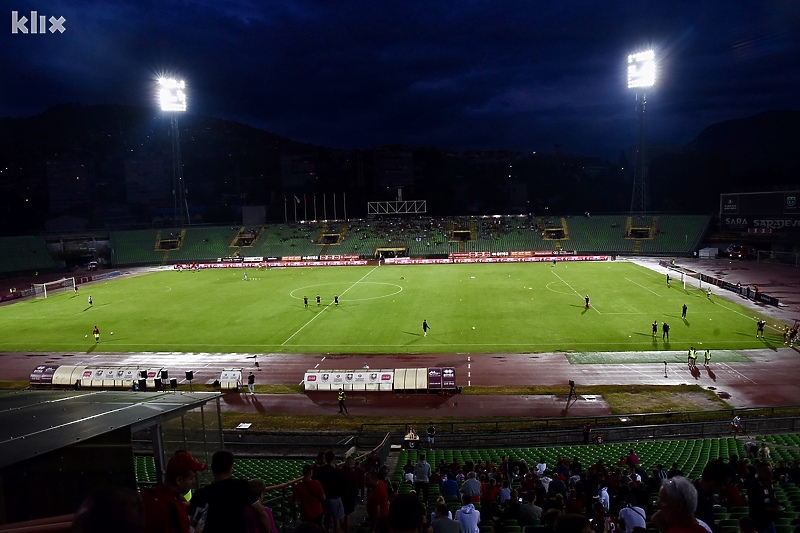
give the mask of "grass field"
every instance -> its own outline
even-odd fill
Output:
[[[694,289],[684,290],[676,280],[669,289],[662,275],[628,262],[600,262],[596,263],[474,264],[415,266],[291,268],[264,271],[248,270],[249,281],[244,281],[240,269],[220,269],[189,272],[164,271],[80,287],[80,294],[65,293],[0,307],[0,351],[162,351],[268,353],[272,352],[353,353],[473,353],[566,351],[585,354],[589,361],[597,352],[622,351],[656,352],[708,347],[732,361],[739,357],[734,350],[780,346],[783,340],[772,319],[765,339],[756,339],[754,312],[727,300]],[[671,342],[662,342],[660,325],[669,322]],[[102,334],[97,348],[90,333],[97,324]],[[432,328],[427,337],[423,337],[421,325],[425,318]],[[660,322],[657,338],[651,336],[651,322]],[[688,304],[688,318],[681,320],[681,305]],[[584,308],[584,295],[591,295],[592,308]],[[333,296],[339,294],[340,306],[333,306]],[[309,296],[309,308],[303,307],[303,295]],[[322,299],[321,307],[313,301],[318,293]],[[87,297],[91,294],[95,305],[88,307]]]

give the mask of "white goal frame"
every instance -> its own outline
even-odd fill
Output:
[[[66,278],[66,277],[58,280],[44,283],[34,283],[32,286],[36,298],[46,298],[51,294],[68,290],[74,290],[76,286],[75,277]]]

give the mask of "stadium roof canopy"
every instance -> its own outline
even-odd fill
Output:
[[[212,392],[146,392],[112,391],[0,391],[0,468],[13,464],[129,426],[133,432],[181,415],[221,396]]]

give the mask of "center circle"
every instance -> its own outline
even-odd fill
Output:
[[[393,288],[394,292],[372,297],[358,298],[346,298],[346,301],[355,302],[366,301],[390,297],[399,293],[403,290],[402,286],[393,283],[377,282],[360,282],[345,288],[347,290],[355,286],[370,285],[384,285]],[[305,292],[306,293],[315,295],[309,297],[312,301],[318,291],[308,289],[316,289],[320,287],[336,286],[340,287],[345,284],[339,283],[325,283],[298,288],[291,291],[289,295],[295,299],[302,300],[302,296],[297,295]],[[338,293],[341,300],[341,296],[344,291]]]

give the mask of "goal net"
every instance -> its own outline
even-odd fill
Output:
[[[59,292],[75,290],[75,280],[74,276],[69,278],[62,278],[62,279],[45,283],[36,283],[32,284],[35,296],[38,298],[45,298],[52,294]]]

